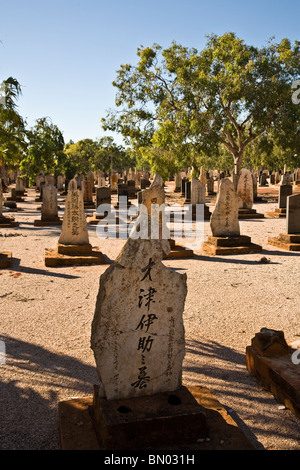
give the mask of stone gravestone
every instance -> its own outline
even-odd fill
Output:
[[[81,182],[81,189],[83,193],[84,199],[84,207],[87,208],[94,208],[93,194],[94,184],[94,176],[93,172],[89,172],[86,179]]]
[[[287,197],[287,210],[286,229],[286,233],[281,233],[277,238],[268,238],[268,244],[289,251],[300,251],[300,194],[295,194]]]
[[[287,185],[280,185],[279,190],[279,197],[278,201],[279,209],[286,209],[287,205],[287,199],[291,194],[292,196],[293,189],[291,185],[289,184]]]
[[[25,195],[25,191],[24,182],[22,177],[17,177],[16,184],[16,195],[19,196],[23,196]]]
[[[3,215],[3,204],[4,202],[2,185],[1,178],[0,180],[0,228],[15,227],[16,225],[15,219],[12,217],[8,217]]]
[[[286,218],[287,198],[292,195],[293,191],[293,186],[289,184],[286,185],[280,185],[279,188],[278,207],[274,209],[276,210],[273,212],[269,212],[266,214],[270,217],[277,218]]]
[[[242,169],[240,175],[237,188],[237,192],[239,200],[239,208],[242,209],[252,209],[253,205],[253,181],[252,176],[250,171],[246,169]]]
[[[133,397],[168,391],[173,391],[181,387],[182,364],[184,353],[184,333],[182,316],[186,294],[186,277],[165,268],[161,261],[170,248],[167,240],[134,240],[129,238],[124,248],[113,264],[101,278],[92,330],[92,348],[94,352],[101,385],[101,395],[110,400]]]
[[[83,192],[77,189],[77,184],[75,180],[70,180],[68,188],[68,192],[65,203],[65,209],[62,226],[61,234],[58,241],[59,244],[68,245],[78,245],[83,246],[89,244],[89,239],[84,209]]]
[[[4,269],[9,268],[11,267],[12,259],[12,253],[7,251],[1,251],[0,254],[0,269]],[[3,196],[2,183],[0,178],[0,227],[10,227],[11,225],[9,224],[10,220],[11,219],[7,220],[7,218],[2,215],[3,200]]]
[[[58,175],[57,178],[57,190],[59,191],[63,191],[64,189],[64,177],[62,175]]]
[[[181,177],[180,173],[176,173],[175,176],[175,184],[174,191],[175,193],[179,193],[181,190]]]
[[[290,234],[300,234],[300,194],[294,194],[296,195],[292,195],[287,198],[287,233]]]
[[[210,178],[207,178],[207,194],[209,195],[213,195],[215,194],[214,187],[214,179],[212,177],[208,177]]]
[[[254,253],[261,252],[262,248],[261,246],[251,243],[251,238],[248,236],[240,235],[239,216],[239,199],[235,190],[233,181],[226,177],[220,181],[220,184],[215,208],[211,216],[210,223],[212,234],[203,245],[203,251],[215,255],[240,254]]]
[[[151,186],[158,185],[163,186],[164,184],[163,179],[159,173],[157,173],[154,178],[152,183]]]
[[[84,209],[84,204],[82,191],[77,188],[77,181],[74,179],[69,182],[68,191],[65,203],[65,210],[63,218],[62,229],[58,242],[57,249],[45,249],[45,266],[77,265],[104,264],[105,258],[99,250],[94,249],[89,242],[89,238],[86,219]]]
[[[111,193],[113,194],[117,194],[117,190],[118,176],[117,174],[112,174],[110,178],[110,183]]]
[[[104,187],[106,186],[106,182],[104,174],[102,171],[99,171],[98,176],[98,187]]]
[[[291,183],[291,174],[289,172],[285,172],[281,177],[281,179],[280,184],[284,186],[286,185],[290,185]]]
[[[197,178],[192,177],[191,182],[191,193],[190,202],[192,206],[192,220],[195,220],[196,216],[196,207],[199,203],[204,205],[204,218],[205,220],[209,220],[211,215],[208,207],[205,203],[206,199],[206,175],[205,178],[205,183],[202,175],[202,181],[197,179]]]
[[[214,237],[236,237],[240,236],[240,228],[238,216],[238,211],[239,207],[238,200],[232,181],[228,178],[226,178],[221,180],[220,186],[215,208],[210,220],[211,231]]]
[[[253,191],[253,180],[251,172],[245,168],[241,170],[238,182],[237,188],[237,192],[239,203],[239,219],[256,218],[263,218],[265,214],[259,214],[253,207],[254,198]]]
[[[114,262],[101,277],[91,334],[91,345],[94,355],[100,384],[94,387],[93,405],[91,410],[97,433],[100,437],[104,447],[109,449],[140,448],[147,446],[169,443],[174,444],[195,438],[196,434],[203,436],[207,435],[206,419],[200,407],[186,387],[182,387],[182,364],[185,353],[185,343],[183,319],[184,304],[187,292],[186,275],[171,270],[161,262],[171,249],[167,240],[135,239],[129,237],[121,252]]]
[[[63,224],[58,215],[57,195],[57,191],[56,187],[52,184],[45,184],[43,190],[43,200],[41,210],[41,220],[35,220],[34,223],[35,226],[59,225]]]
[[[98,213],[97,211],[98,207],[105,204],[110,205],[111,203],[111,189],[112,188],[103,186],[103,187],[96,188],[96,212],[93,213],[92,217],[87,217],[87,222],[93,225],[97,225],[100,219],[102,219],[106,216],[101,212],[100,208]]]

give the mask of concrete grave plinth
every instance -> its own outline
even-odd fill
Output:
[[[200,406],[186,387],[182,387],[173,393],[159,393],[149,396],[143,396],[129,399],[109,400],[99,398],[99,389],[95,387],[91,412],[97,436],[102,443],[105,449],[143,449],[164,444],[175,445],[183,443],[195,442],[200,438],[208,438],[208,429],[204,409]]]
[[[183,246],[179,245],[177,245],[175,240],[173,239],[169,239],[171,251],[162,259],[182,259],[191,258],[195,255],[192,249],[187,249]]]
[[[160,450],[172,449],[177,450],[193,450],[197,451],[204,450],[255,450],[253,445],[234,421],[226,409],[207,388],[199,386],[188,386],[186,391],[190,394],[189,403],[182,401],[181,395],[175,394],[161,394],[159,403],[154,403],[157,411],[160,402],[161,408],[166,410],[171,407],[175,409],[179,406],[182,417],[185,410],[187,416],[187,406],[190,405],[193,398],[200,408],[196,408],[196,404],[192,404],[199,418],[199,429],[203,433],[208,431],[208,439],[197,437],[192,439],[188,444],[184,443],[184,433],[181,431],[182,439],[176,437],[177,442],[170,441],[177,429],[167,424],[165,415],[159,422],[164,422],[170,431],[170,436],[164,431],[164,439],[159,439],[153,449]],[[77,398],[59,402],[58,411],[60,446],[62,450],[106,450],[96,431],[96,425],[93,419],[95,401],[93,395],[87,397]],[[128,415],[134,413],[121,409],[121,414],[117,408],[113,408],[114,404],[109,404],[105,411],[110,410],[115,413],[106,417],[103,410],[103,419],[108,430],[116,432],[111,438],[107,433],[107,441],[116,446],[116,439],[121,437],[127,423]],[[130,437],[134,446],[134,450],[147,450],[151,445],[148,434],[147,444],[138,449],[137,441],[134,442],[135,434],[125,434],[128,446]],[[134,419],[144,425],[142,434],[145,434],[147,421],[142,419],[141,414]],[[117,430],[116,422],[121,420],[123,416],[123,429]],[[125,441],[118,440],[117,450],[123,450],[122,445]],[[191,437],[191,433],[185,421],[185,429]],[[134,424],[129,423],[126,429],[133,428]],[[180,399],[182,403],[176,405],[176,398]],[[192,415],[194,430],[195,428],[195,419]],[[164,406],[162,407],[162,397],[164,397]],[[122,400],[121,407],[126,406]],[[202,412],[205,416],[205,423],[203,419]],[[177,431],[182,429],[179,424]],[[170,405],[169,401],[175,405]]]
[[[81,246],[77,245],[66,245],[58,244],[57,249],[45,249],[44,259],[45,265],[49,267],[62,266],[85,265],[92,265],[109,264],[106,258],[100,250],[89,245],[90,244]]]
[[[239,236],[225,237],[221,237],[209,236],[207,241],[203,243],[202,249],[203,251],[212,255],[224,255],[241,254],[258,253],[262,251],[262,246],[255,244],[251,243],[251,237],[241,235]]]
[[[280,185],[279,189],[278,206],[275,210],[274,212],[269,212],[268,211],[267,216],[273,218],[285,218],[287,213],[287,203],[288,197],[292,195],[293,193],[293,187],[289,184],[286,185]]]
[[[257,212],[256,209],[251,208],[239,208],[238,214],[238,218],[241,219],[259,219],[264,218],[264,214],[260,213]]]
[[[271,330],[264,328],[252,339],[251,346],[246,347],[246,364],[248,372],[265,388],[276,397],[277,400],[282,403],[289,409],[299,418],[300,416],[300,372],[299,365],[293,364],[292,355],[296,350],[289,346],[284,337],[284,332]]]
[[[286,234],[282,233],[277,237],[269,238],[268,240],[268,244],[288,251],[300,251],[300,233],[298,234]]]
[[[0,269],[10,268],[12,263],[12,253],[10,252],[0,252]]]
[[[267,212],[266,215],[271,218],[285,218],[286,216],[286,208],[275,208],[274,212]]]
[[[0,216],[0,228],[5,228],[16,227],[17,223],[16,223],[14,218],[13,217],[9,217],[1,215]]]
[[[51,226],[62,225],[62,219],[59,217],[43,217],[42,215],[41,219],[38,219],[34,220],[34,226]]]

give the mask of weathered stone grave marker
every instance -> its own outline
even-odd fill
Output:
[[[202,248],[204,252],[207,252],[213,255],[242,254],[262,252],[262,247],[252,243],[250,236],[240,235],[239,216],[239,200],[232,181],[228,177],[221,180],[215,208],[212,214],[210,221],[212,236],[209,236],[207,242],[204,243]]]
[[[269,212],[266,214],[270,217],[275,218],[284,218],[286,217],[287,207],[287,200],[289,196],[293,194],[293,186],[289,184],[281,184],[279,187],[278,207],[277,208],[276,207],[274,212]]]
[[[75,179],[70,181],[65,204],[65,210],[63,218],[62,229],[56,249],[45,249],[45,266],[78,265],[103,264],[107,262],[101,251],[92,247],[89,242],[89,238],[86,219],[84,209],[84,204],[82,191],[77,188],[77,184]]]
[[[259,214],[253,207],[254,198],[253,189],[253,180],[251,172],[245,168],[241,170],[238,182],[237,190],[237,194],[239,199],[239,218],[243,219],[264,218],[264,214]]]
[[[1,180],[0,178],[0,228],[4,228],[15,227],[16,225],[15,218],[10,216],[4,216],[3,213],[3,205],[4,201],[2,185]]]
[[[286,229],[286,233],[281,233],[278,237],[270,238],[268,240],[268,244],[289,251],[300,251],[300,194],[295,194],[287,197],[287,206]]]
[[[34,226],[42,226],[61,225],[62,221],[58,215],[57,195],[57,191],[56,187],[52,184],[47,184],[47,181],[43,188],[43,200],[41,208],[41,220],[34,220]]]

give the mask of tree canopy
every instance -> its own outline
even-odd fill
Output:
[[[186,164],[195,166],[204,154],[212,159],[220,156],[226,151],[232,155],[236,175],[238,174],[248,146],[259,138],[265,137],[283,151],[300,155],[299,128],[300,107],[292,102],[292,84],[300,75],[299,44],[297,40],[293,46],[287,38],[277,44],[271,40],[262,48],[247,45],[233,33],[226,33],[222,36],[210,35],[205,48],[200,52],[194,48],[190,49],[174,42],[167,50],[156,44],[151,47],[140,47],[137,51],[138,60],[136,65],[121,65],[113,85],[117,88],[116,101],[116,109],[108,110],[106,117],[102,118],[103,129],[119,132],[131,147],[154,166],[159,166],[165,161],[167,166],[180,169]]]

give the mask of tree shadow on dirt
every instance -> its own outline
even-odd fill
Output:
[[[285,414],[290,413],[290,419],[285,419],[285,426],[281,422],[281,416],[278,410],[278,403],[273,395],[262,387],[248,371],[246,365],[246,355],[239,352],[230,347],[225,346],[215,341],[201,341],[186,339],[186,359],[184,364],[183,375],[187,381],[192,380],[194,385],[199,385],[209,388],[222,404],[222,399],[233,404],[225,406],[232,417],[252,441],[256,441],[256,447],[262,449],[262,444],[257,441],[256,434],[270,438],[274,433],[274,439],[282,438],[298,445],[300,438],[300,423],[291,412],[285,410]],[[248,417],[252,421],[251,430],[238,414]],[[238,412],[234,411],[235,406],[239,408]]]
[[[17,339],[0,335],[0,340],[5,343],[6,357],[5,364],[0,364],[0,382],[1,392],[0,405],[1,409],[0,432],[0,449],[7,450],[34,450],[59,449],[58,418],[57,403],[75,396],[90,396],[93,392],[93,385],[98,383],[96,367],[90,366],[71,356],[53,352],[37,345]]]

